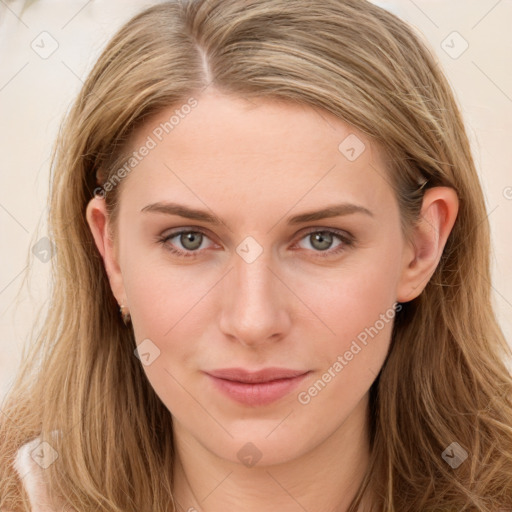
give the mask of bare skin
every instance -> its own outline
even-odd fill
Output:
[[[113,241],[108,235],[104,200],[96,196],[87,207],[87,220],[105,264],[113,293],[120,304],[128,305],[138,345],[148,339],[160,354],[144,369],[153,388],[172,415],[177,456],[175,466],[175,495],[181,511],[223,512],[227,510],[296,512],[307,511],[347,511],[368,465],[368,391],[381,368],[389,347],[393,321],[379,321],[385,315],[392,318],[394,304],[411,300],[420,294],[436,267],[457,214],[458,202],[454,190],[440,186],[425,191],[421,220],[409,244],[401,232],[399,209],[379,149],[358,131],[329,114],[303,106],[267,100],[251,103],[210,89],[198,98],[198,105],[142,159],[121,185],[119,222]],[[220,391],[205,372],[239,366],[251,371],[273,366],[309,372],[294,390],[270,404],[260,405],[240,403]],[[143,208],[158,202],[171,202],[202,210],[222,220],[216,224]],[[368,210],[346,209],[344,215],[290,224],[289,217],[348,202]],[[171,117],[174,107],[155,116],[137,131],[131,142],[134,151],[146,142],[154,128]],[[366,145],[357,158],[338,147],[351,133]],[[361,332],[378,324],[378,333],[361,344]],[[192,258],[172,253],[171,248],[196,255]],[[195,232],[188,237],[173,233],[181,229]],[[323,386],[315,385],[327,371]],[[157,238],[170,237],[162,244]]]

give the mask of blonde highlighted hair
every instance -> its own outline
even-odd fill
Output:
[[[389,355],[370,391],[371,457],[368,471],[349,512],[356,512],[364,496],[372,492],[378,512],[463,511],[493,512],[512,505],[512,379],[504,361],[512,355],[495,318],[491,302],[490,241],[486,208],[459,108],[440,66],[418,34],[396,16],[364,0],[193,0],[167,2],[148,8],[126,23],[108,44],[92,70],[63,125],[52,159],[49,229],[57,251],[52,263],[51,307],[2,407],[0,418],[0,509],[29,511],[27,496],[11,465],[18,447],[38,435],[56,449],[60,456],[45,472],[52,490],[76,510],[110,512],[177,510],[173,497],[171,415],[151,387],[133,351],[136,346],[132,330],[124,327],[101,260],[85,218],[85,209],[96,188],[108,182],[126,159],[130,135],[150,116],[168,107],[182,105],[209,86],[235,96],[277,98],[326,110],[360,130],[381,146],[387,156],[389,181],[396,193],[406,236],[418,218],[425,189],[440,185],[454,188],[460,200],[459,213],[438,267],[422,293],[404,306],[395,319]],[[455,471],[441,456],[453,440],[466,450],[469,458]],[[116,218],[122,182],[104,196],[113,222]],[[51,436],[56,428],[62,436]]]

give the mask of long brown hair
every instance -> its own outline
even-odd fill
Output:
[[[396,16],[364,0],[193,0],[165,3],[146,9],[124,25],[108,44],[90,74],[63,125],[52,159],[49,228],[57,252],[52,262],[51,306],[0,414],[0,509],[29,510],[26,495],[11,466],[17,448],[38,435],[53,446],[60,456],[45,472],[52,489],[77,510],[113,512],[177,510],[172,497],[172,417],[151,387],[134,353],[134,332],[123,325],[101,260],[85,218],[85,208],[98,186],[107,183],[125,162],[128,138],[146,118],[164,109],[185,104],[209,85],[234,96],[278,98],[323,109],[359,129],[383,148],[389,161],[389,180],[396,192],[406,236],[418,218],[424,190],[437,184],[454,188],[460,200],[459,213],[437,269],[421,294],[403,306],[395,321],[389,355],[370,392],[371,456],[368,472],[349,511],[355,512],[366,493],[374,493],[377,511],[493,511],[512,506],[512,379],[503,361],[512,355],[493,313],[490,294],[490,238],[485,203],[458,106],[440,66],[420,36]],[[455,441],[469,457],[456,470],[442,456]],[[114,187],[105,196],[110,215],[115,221],[121,186]],[[50,434],[56,428],[63,434],[57,438]]]

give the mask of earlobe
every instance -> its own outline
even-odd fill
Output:
[[[118,261],[118,257],[114,242],[110,233],[106,208],[105,200],[99,197],[94,197],[88,204],[86,210],[86,219],[99,252],[102,257],[111,288],[114,295],[119,303],[126,302],[122,277]]]
[[[441,258],[444,248],[457,216],[459,203],[457,195],[454,189],[449,187],[434,187],[425,192],[419,219],[413,230],[411,243],[407,244],[404,253],[402,273],[397,292],[397,302],[407,302],[419,296],[432,276]]]

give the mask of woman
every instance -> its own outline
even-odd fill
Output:
[[[0,507],[7,510],[152,511],[298,510],[321,511],[495,511],[512,507],[512,440],[511,377],[503,361],[511,352],[495,319],[490,300],[489,231],[484,201],[461,116],[448,83],[428,49],[407,25],[386,11],[362,0],[233,0],[167,2],[139,13],[116,34],[95,65],[64,125],[54,157],[50,220],[55,245],[53,302],[44,329],[5,404],[1,425]]]

